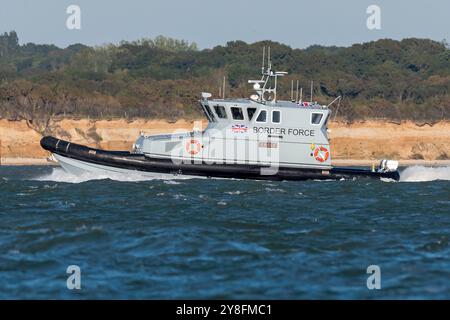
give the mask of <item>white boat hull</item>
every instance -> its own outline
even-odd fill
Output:
[[[168,179],[173,178],[177,175],[171,174],[160,173],[154,172],[149,172],[119,168],[91,163],[78,160],[62,156],[57,154],[53,154],[55,158],[64,170],[68,173],[75,176],[82,176],[91,173],[99,176],[124,175],[129,175],[140,176],[144,178],[163,179]],[[187,176],[183,176],[183,178],[188,178]]]

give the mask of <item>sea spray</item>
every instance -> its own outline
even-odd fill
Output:
[[[422,182],[440,180],[450,180],[450,166],[440,167],[411,166],[401,171],[400,176],[400,182]]]
[[[107,179],[116,181],[129,182],[135,182],[155,180],[174,180],[189,179],[192,177],[186,176],[158,176],[152,177],[140,174],[138,171],[130,174],[112,172],[99,173],[87,172],[80,175],[74,175],[69,173],[65,171],[61,168],[53,168],[52,172],[48,174],[36,178],[33,180],[44,181],[49,181],[69,183],[80,183],[92,180],[105,180]]]

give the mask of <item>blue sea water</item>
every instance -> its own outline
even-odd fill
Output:
[[[215,179],[143,180],[136,176],[104,178],[92,176],[76,178],[64,173],[59,167],[0,167],[0,298],[5,299],[101,299],[155,298],[164,299],[230,298],[238,299],[450,299],[450,168],[408,167],[402,174],[402,182],[387,182],[371,180],[336,181],[275,182]],[[81,270],[81,290],[69,290],[66,285],[68,265],[78,265]],[[369,290],[366,286],[368,265],[378,265],[381,271],[381,289]]]

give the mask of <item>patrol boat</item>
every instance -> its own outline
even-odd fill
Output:
[[[77,175],[88,173],[106,174],[113,173],[136,173],[147,177],[192,176],[268,180],[286,180],[376,178],[399,180],[398,161],[382,160],[378,168],[359,169],[332,166],[327,125],[331,114],[329,107],[312,101],[307,102],[297,98],[290,101],[277,100],[277,85],[279,77],[285,76],[288,72],[279,72],[272,69],[269,49],[266,67],[264,53],[261,79],[248,81],[256,92],[247,99],[213,99],[211,93],[202,92],[200,105],[208,124],[205,130],[159,135],[147,135],[142,132],[130,151],[109,151],[92,148],[49,136],[41,138],[41,146],[52,153],[54,157],[67,172]]]

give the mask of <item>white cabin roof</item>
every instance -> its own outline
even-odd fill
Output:
[[[324,105],[321,105],[315,102],[308,102],[298,103],[289,101],[285,101],[279,100],[275,102],[269,101],[265,102],[253,101],[255,100],[240,98],[242,99],[214,99],[202,100],[201,102],[210,106],[221,105],[225,106],[234,105],[238,106],[244,104],[252,104],[256,106],[264,107],[269,108],[267,107],[280,108],[293,108],[298,109],[296,108],[317,109],[321,110],[324,109],[328,109],[328,107]]]

